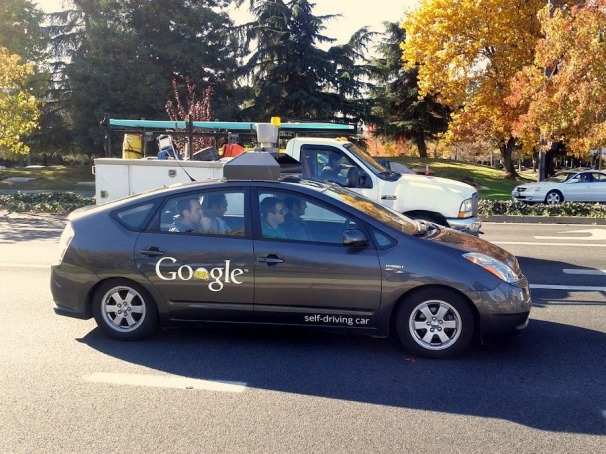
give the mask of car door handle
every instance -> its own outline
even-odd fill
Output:
[[[143,249],[139,250],[139,254],[140,254],[152,257],[157,256],[161,256],[165,255],[165,251],[160,250],[158,247],[151,247],[147,249]]]
[[[257,263],[265,263],[268,265],[273,265],[284,262],[284,260],[279,258],[276,256],[272,254],[267,256],[257,258]]]

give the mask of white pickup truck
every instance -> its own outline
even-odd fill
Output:
[[[387,170],[365,152],[349,141],[329,138],[296,137],[288,141],[284,153],[301,163],[303,177],[315,180],[333,180],[363,195],[416,219],[424,219],[475,235],[480,231],[481,221],[477,215],[478,205],[478,192],[472,186],[450,179],[421,175],[401,174]],[[207,161],[101,158],[94,161],[96,203],[101,204],[147,190],[172,184],[222,177],[224,164],[231,158],[224,158],[218,161]],[[326,168],[336,156],[338,164],[331,177],[326,177]]]

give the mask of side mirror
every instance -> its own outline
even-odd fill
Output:
[[[373,188],[373,184],[372,180],[368,174],[366,172],[362,171],[359,178],[359,186],[357,187],[371,189]]]
[[[349,188],[371,188],[373,187],[371,179],[366,172],[356,167],[349,167],[346,179],[345,186]]]
[[[347,173],[346,182],[345,186],[349,188],[355,188],[359,187],[360,173],[359,169],[356,167],[350,167]]]
[[[355,229],[348,229],[343,234],[343,245],[345,246],[364,247],[368,246],[369,242],[365,235],[362,231]]]

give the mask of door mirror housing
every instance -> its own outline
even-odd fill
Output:
[[[351,247],[351,246],[358,247],[368,247],[369,243],[368,239],[362,231],[355,229],[347,229],[343,234],[343,245]]]
[[[345,186],[349,188],[373,188],[372,181],[368,174],[362,170],[356,167],[350,167],[347,174]]]

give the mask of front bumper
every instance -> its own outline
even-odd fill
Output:
[[[541,193],[543,192],[518,191],[513,190],[511,196],[512,200],[516,201],[525,202],[540,203],[544,202],[545,198],[545,194]]]
[[[509,284],[504,282],[494,289],[494,290],[480,293],[480,300],[476,302],[480,316],[480,331],[482,335],[489,336],[497,336],[522,330],[527,327],[532,304],[530,294],[529,285],[525,277],[521,277],[517,284]]]
[[[483,336],[488,337],[497,337],[518,332],[521,331],[527,327],[529,322],[529,312],[523,312],[525,313],[511,314],[490,314],[483,317],[480,331]]]
[[[480,230],[482,223],[480,217],[472,217],[468,218],[447,218],[446,220],[451,228],[455,230],[477,236],[479,235]]]

